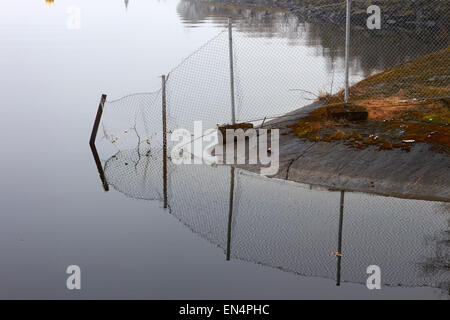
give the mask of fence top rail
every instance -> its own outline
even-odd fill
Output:
[[[113,103],[118,102],[124,99],[135,96],[143,95],[147,95],[158,94],[160,91],[160,89],[157,90],[149,92],[140,92],[136,93],[128,94],[119,98],[112,100],[107,100],[104,102],[109,103]]]

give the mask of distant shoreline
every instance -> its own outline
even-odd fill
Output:
[[[424,28],[449,28],[448,21],[450,18],[450,4],[446,4],[445,1],[435,1],[419,7],[414,2],[410,1],[404,3],[372,0],[352,2],[352,25],[365,26],[368,16],[366,9],[371,5],[379,5],[382,11],[382,29],[386,29],[398,27],[407,29]],[[314,21],[331,22],[337,24],[344,24],[346,16],[345,11],[345,3],[341,0],[302,0],[300,1],[292,0],[281,1],[271,0],[201,0],[199,2],[208,5],[233,9],[240,8],[244,9],[267,10],[272,10],[284,12],[289,12],[306,20]]]

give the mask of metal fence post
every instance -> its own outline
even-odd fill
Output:
[[[350,37],[351,31],[350,33],[351,25],[351,0],[347,0],[346,22],[346,37],[345,58],[345,104],[348,104],[349,96],[349,64],[350,44]]]
[[[228,22],[229,44],[229,51],[230,73],[230,78],[231,100],[231,107],[232,105],[231,116],[232,124],[235,124],[236,120],[235,109],[235,97],[234,76],[234,71],[233,52],[233,48],[232,27],[232,19],[228,17]]]
[[[166,110],[166,77],[167,76],[163,75],[161,76],[162,80],[162,119],[163,141],[163,188],[164,202],[164,206],[165,210],[168,206],[167,202],[167,133]]]

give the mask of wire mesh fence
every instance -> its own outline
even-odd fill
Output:
[[[335,279],[339,276],[344,281],[363,283],[367,277],[365,268],[371,264],[380,264],[384,273],[383,280],[384,285],[420,286],[425,285],[449,290],[448,205],[424,201],[414,201],[346,193],[343,229],[339,230],[339,193],[309,190],[303,186],[274,180],[268,183],[262,178],[239,171],[234,182],[229,167],[191,166],[176,166],[168,162],[168,202],[171,213],[193,231],[222,249],[232,257],[305,275]],[[202,121],[204,130],[232,122],[234,112],[236,121],[259,124],[266,119],[277,118],[322,98],[323,103],[340,104],[344,103],[345,56],[345,1],[313,1],[297,15],[279,12],[267,14],[263,10],[239,9],[240,18],[234,22],[232,37],[232,59],[230,59],[230,33],[226,27],[166,75],[167,134],[180,127],[193,133],[194,121]],[[443,100],[444,105],[450,95],[450,7],[447,1],[352,1],[352,21],[350,55],[350,80],[349,101],[353,103],[387,101],[393,106],[431,100]],[[164,197],[162,170],[162,92],[158,90],[150,93],[135,94],[105,103],[102,123],[104,135],[120,151],[105,163],[105,178],[114,188],[132,198],[161,201]],[[379,5],[382,13],[381,30],[367,28],[367,7],[373,4]],[[202,14],[215,14],[223,18],[228,14],[213,6],[201,6]],[[344,256],[341,262],[330,253],[337,251],[339,238],[342,242]],[[198,5],[197,1],[182,1],[184,13],[188,14],[190,5]],[[230,179],[235,183],[234,201],[230,203]],[[308,18],[323,17],[320,24],[308,22]],[[397,15],[400,10],[405,21],[399,21]],[[228,215],[231,206],[232,218]],[[428,6],[432,2],[440,5]]]
[[[159,90],[154,92],[131,94],[116,100],[106,101],[103,107],[102,124],[103,138],[110,142],[119,150],[124,150],[138,148],[145,146],[151,146],[155,148],[162,145],[161,107],[161,92]]]
[[[274,20],[256,27],[258,32],[253,29],[249,30],[249,23],[255,24],[255,19],[265,21],[267,15],[256,17],[241,11],[242,19],[236,19],[231,42],[229,31],[226,27],[167,74],[167,95],[168,131],[183,128],[191,131],[195,121],[202,121],[204,128],[213,128],[220,124],[231,123],[233,113],[237,114],[235,122],[252,122],[257,124],[266,119],[278,117],[321,99],[328,104],[340,104],[344,102],[345,67],[345,25],[339,24],[342,19],[331,17],[327,23],[314,24],[303,21],[302,16],[313,16],[316,11],[327,17],[341,16],[346,2],[339,1],[317,1],[315,7],[312,2],[299,16],[273,12]],[[349,64],[350,80],[349,103],[363,102],[369,104],[375,101],[388,101],[393,106],[414,101],[447,99],[450,95],[450,68],[449,29],[450,5],[444,1],[434,0],[435,6],[423,1],[352,1],[351,13],[352,19]],[[104,107],[105,115],[103,126],[105,136],[121,150],[150,141],[161,145],[161,95],[159,90],[153,93],[133,94],[114,101],[107,101]],[[369,15],[368,7],[374,4],[379,6],[381,14],[381,29],[370,30],[366,25]],[[402,12],[404,21],[397,21],[398,12]],[[185,6],[193,5],[197,1],[183,1]],[[230,60],[230,48],[232,44],[232,60]],[[252,17],[249,22],[246,16]]]
[[[214,128],[217,124],[231,121],[231,94],[228,32],[225,28],[213,38],[168,73],[167,84],[167,95],[168,131],[178,128],[183,128],[193,132],[194,121],[202,121],[205,128]]]

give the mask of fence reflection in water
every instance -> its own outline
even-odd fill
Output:
[[[175,165],[168,161],[168,211],[192,231],[223,250],[225,258],[243,260],[302,275],[335,279],[336,283],[351,282],[364,284],[367,278],[366,267],[375,264],[381,266],[383,286],[429,286],[448,290],[450,286],[448,274],[450,208],[448,203],[401,199],[340,191],[321,190],[292,182],[267,178],[227,166],[187,165]],[[121,193],[135,199],[163,201],[162,150],[145,148],[119,152],[105,162],[104,175],[108,184]]]

